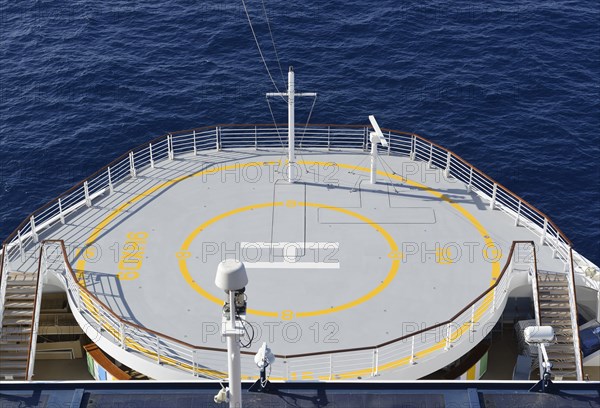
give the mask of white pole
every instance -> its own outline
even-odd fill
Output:
[[[239,335],[237,334],[231,334],[227,336],[227,345],[229,357],[228,361],[229,381],[229,403],[230,408],[242,408],[241,391],[241,369]],[[234,331],[236,327],[235,291],[229,290],[230,318],[231,330]]]
[[[377,166],[377,157],[378,153],[377,146],[377,142],[373,142],[373,137],[371,137],[371,171],[370,180],[371,184],[376,184],[377,182],[376,178]]]
[[[288,163],[288,182],[293,183],[294,179],[295,151],[295,129],[294,125],[295,119],[295,111],[294,102],[295,98],[294,75],[293,67],[290,66],[288,74],[288,93],[287,91],[288,99],[288,148],[289,152]]]

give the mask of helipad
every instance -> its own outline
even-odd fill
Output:
[[[380,171],[378,184],[370,184],[363,154],[305,151],[298,163],[302,176],[293,184],[284,179],[286,162],[280,151],[239,149],[225,152],[209,152],[161,162],[114,189],[114,194],[99,201],[52,235],[87,251],[73,254],[72,263],[83,274],[86,288],[123,317],[183,341],[214,347],[224,346],[219,329],[224,295],[213,285],[217,264],[226,257],[242,260],[249,271],[248,300],[248,321],[255,325],[257,341],[268,341],[277,353],[290,354],[360,347],[384,342],[448,319],[496,281],[512,240],[532,238],[526,229],[512,227],[501,213],[491,211],[459,181],[444,178],[441,170],[430,170],[403,157],[384,157],[385,169]]]
[[[287,149],[276,128],[202,128],[160,138],[123,156],[47,206],[18,229],[4,261],[7,270],[36,272],[38,265],[55,273],[48,283],[67,287],[76,319],[92,339],[109,354],[154,378],[184,378],[188,375],[225,378],[226,374],[225,342],[221,334],[222,309],[226,296],[214,283],[218,263],[227,258],[243,261],[248,273],[246,334],[241,342],[249,348],[241,361],[244,376],[254,376],[252,354],[265,341],[279,358],[273,376],[280,379],[419,378],[460,358],[486,336],[500,317],[509,292],[518,287],[529,288],[527,277],[535,266],[544,271],[564,272],[568,243],[550,221],[525,202],[449,152],[417,136],[389,131],[390,145],[379,152],[377,176],[372,181],[367,128],[316,128],[299,140],[293,180],[289,180]],[[36,242],[44,242],[40,264]],[[533,240],[547,244],[538,246],[533,258]]]

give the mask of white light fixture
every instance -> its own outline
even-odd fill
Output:
[[[270,348],[268,347],[266,342],[263,342],[261,347],[256,354],[254,358],[255,363],[259,369],[263,370],[270,365],[274,363],[275,359],[276,359]]]
[[[259,378],[248,390],[250,392],[259,392],[268,393],[270,390],[270,383],[267,376],[266,369],[275,362],[276,357],[271,351],[266,342],[263,342],[261,347],[256,354],[254,358],[254,361],[258,368],[260,369]]]

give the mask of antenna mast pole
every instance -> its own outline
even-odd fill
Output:
[[[288,97],[287,102],[288,100],[288,182],[292,183],[296,181],[296,175],[294,174],[295,162],[295,97],[316,97],[318,93],[295,93],[294,72],[291,65],[288,72],[288,89],[286,93],[267,93],[266,96],[271,97],[277,96]]]
[[[294,74],[293,67],[290,66],[288,73],[288,145],[288,182],[292,184],[295,180],[294,170],[295,164],[295,93]]]

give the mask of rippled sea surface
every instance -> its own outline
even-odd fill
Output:
[[[264,0],[284,73],[289,65],[294,65],[298,90],[319,92],[311,123],[367,123],[368,114],[376,114],[381,126],[418,133],[452,150],[545,212],[573,241],[577,250],[598,264],[600,259],[600,4],[596,1],[437,1],[307,0],[298,2]],[[272,121],[263,93],[274,91],[257,51],[240,1],[133,1],[0,1],[0,237],[5,237],[31,212],[128,149],[165,132],[220,123],[268,123]],[[260,0],[245,0],[277,87],[284,87]],[[311,102],[298,102],[298,123],[306,119]],[[275,103],[277,121],[286,122],[284,105]]]

